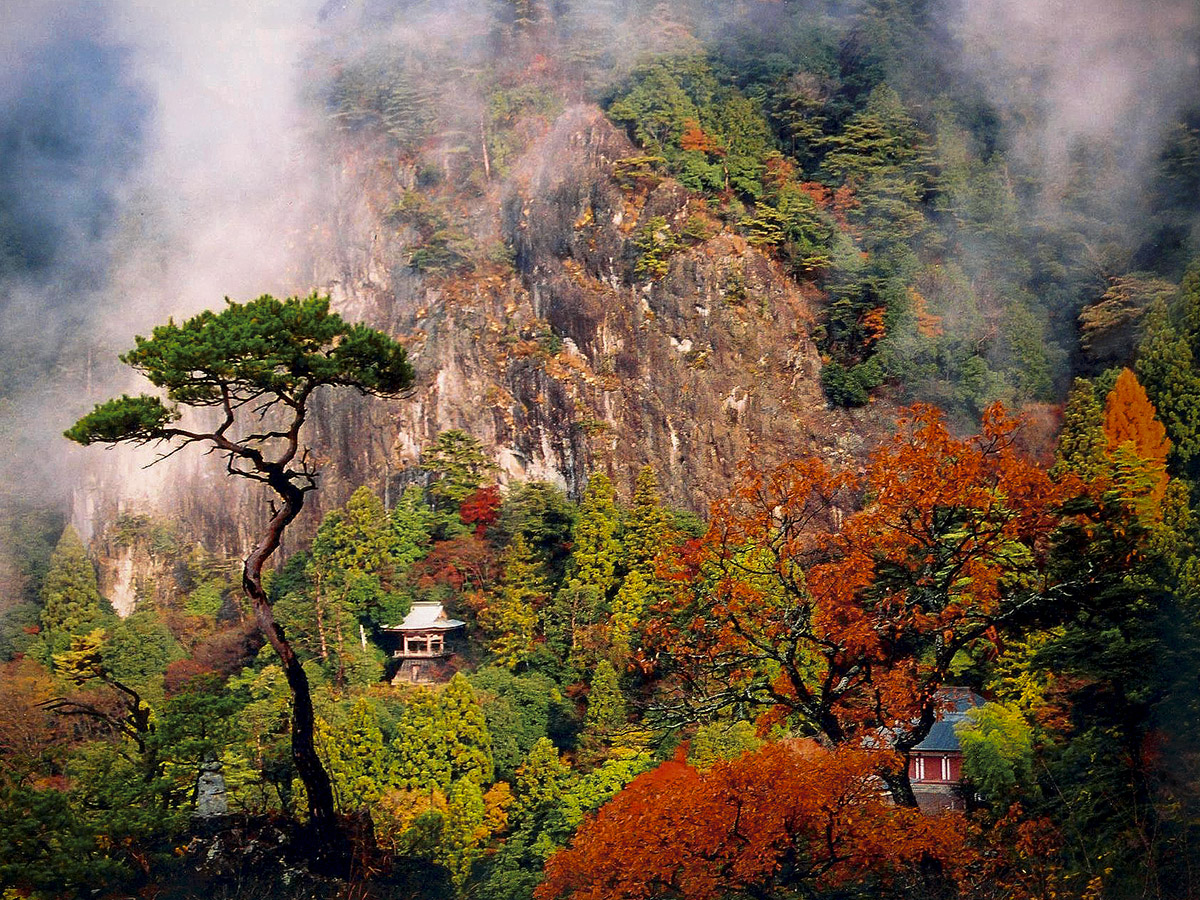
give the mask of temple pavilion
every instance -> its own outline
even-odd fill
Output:
[[[428,683],[442,680],[446,675],[446,660],[453,654],[449,646],[466,623],[462,621],[448,618],[442,604],[437,602],[415,602],[401,625],[387,626],[381,630],[399,636],[398,644],[393,653],[394,658],[401,661],[392,682]]]

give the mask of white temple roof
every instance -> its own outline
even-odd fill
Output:
[[[394,631],[447,630],[464,626],[466,622],[447,618],[442,604],[437,602],[415,602],[401,625],[387,626],[385,630]]]

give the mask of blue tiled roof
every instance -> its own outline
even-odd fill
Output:
[[[953,705],[942,710],[925,740],[915,747],[914,751],[939,752],[952,752],[961,750],[959,741],[954,729],[957,724],[964,719],[968,710],[985,704],[983,698],[966,688],[945,688],[938,692],[938,700]]]

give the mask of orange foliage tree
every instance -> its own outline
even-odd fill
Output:
[[[906,766],[908,752],[926,737],[939,712],[937,690],[947,682],[956,653],[997,640],[1004,628],[1035,612],[1051,591],[1046,544],[1070,485],[1054,483],[1043,468],[1020,454],[1013,443],[1017,423],[997,406],[985,413],[981,435],[965,439],[954,438],[936,409],[918,406],[908,413],[895,437],[874,455],[863,480],[829,470],[819,459],[792,460],[766,472],[746,468],[731,498],[714,505],[709,530],[675,562],[676,592],[661,605],[647,636],[647,661],[664,677],[658,708],[663,715],[696,716],[739,705],[766,709],[765,721],[782,720],[831,744],[893,748],[895,760],[881,772],[897,804],[916,805]]]
[[[912,809],[888,803],[875,776],[883,752],[844,747],[827,752],[810,740],[776,742],[733,761],[721,762],[704,772],[674,760],[638,777],[579,830],[570,848],[558,852],[547,862],[545,882],[535,891],[536,900],[647,900],[659,897],[712,900],[736,894],[756,897],[807,896],[813,890],[874,881],[880,897],[889,884],[898,896],[908,896],[914,879],[955,880],[974,858],[967,839],[971,825],[960,816],[927,817]]]
[[[1167,470],[1167,458],[1172,446],[1155,408],[1133,372],[1127,368],[1123,368],[1106,400],[1104,414],[1104,430],[1108,443],[1109,456],[1116,470],[1114,474],[1120,482],[1123,469],[1127,481],[1143,481],[1144,506],[1151,510],[1159,509],[1169,481]],[[1141,476],[1130,479],[1132,475]]]

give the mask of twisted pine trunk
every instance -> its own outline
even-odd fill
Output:
[[[297,772],[307,792],[310,819],[314,834],[321,847],[332,849],[340,843],[330,779],[315,750],[314,737],[315,723],[311,694],[307,677],[297,656],[274,617],[272,608],[262,584],[262,572],[265,562],[279,546],[282,532],[296,517],[303,506],[303,491],[282,476],[270,479],[270,485],[284,501],[270,520],[266,532],[244,561],[243,586],[252,603],[258,626],[280,658],[293,697],[292,738],[292,753]]]

